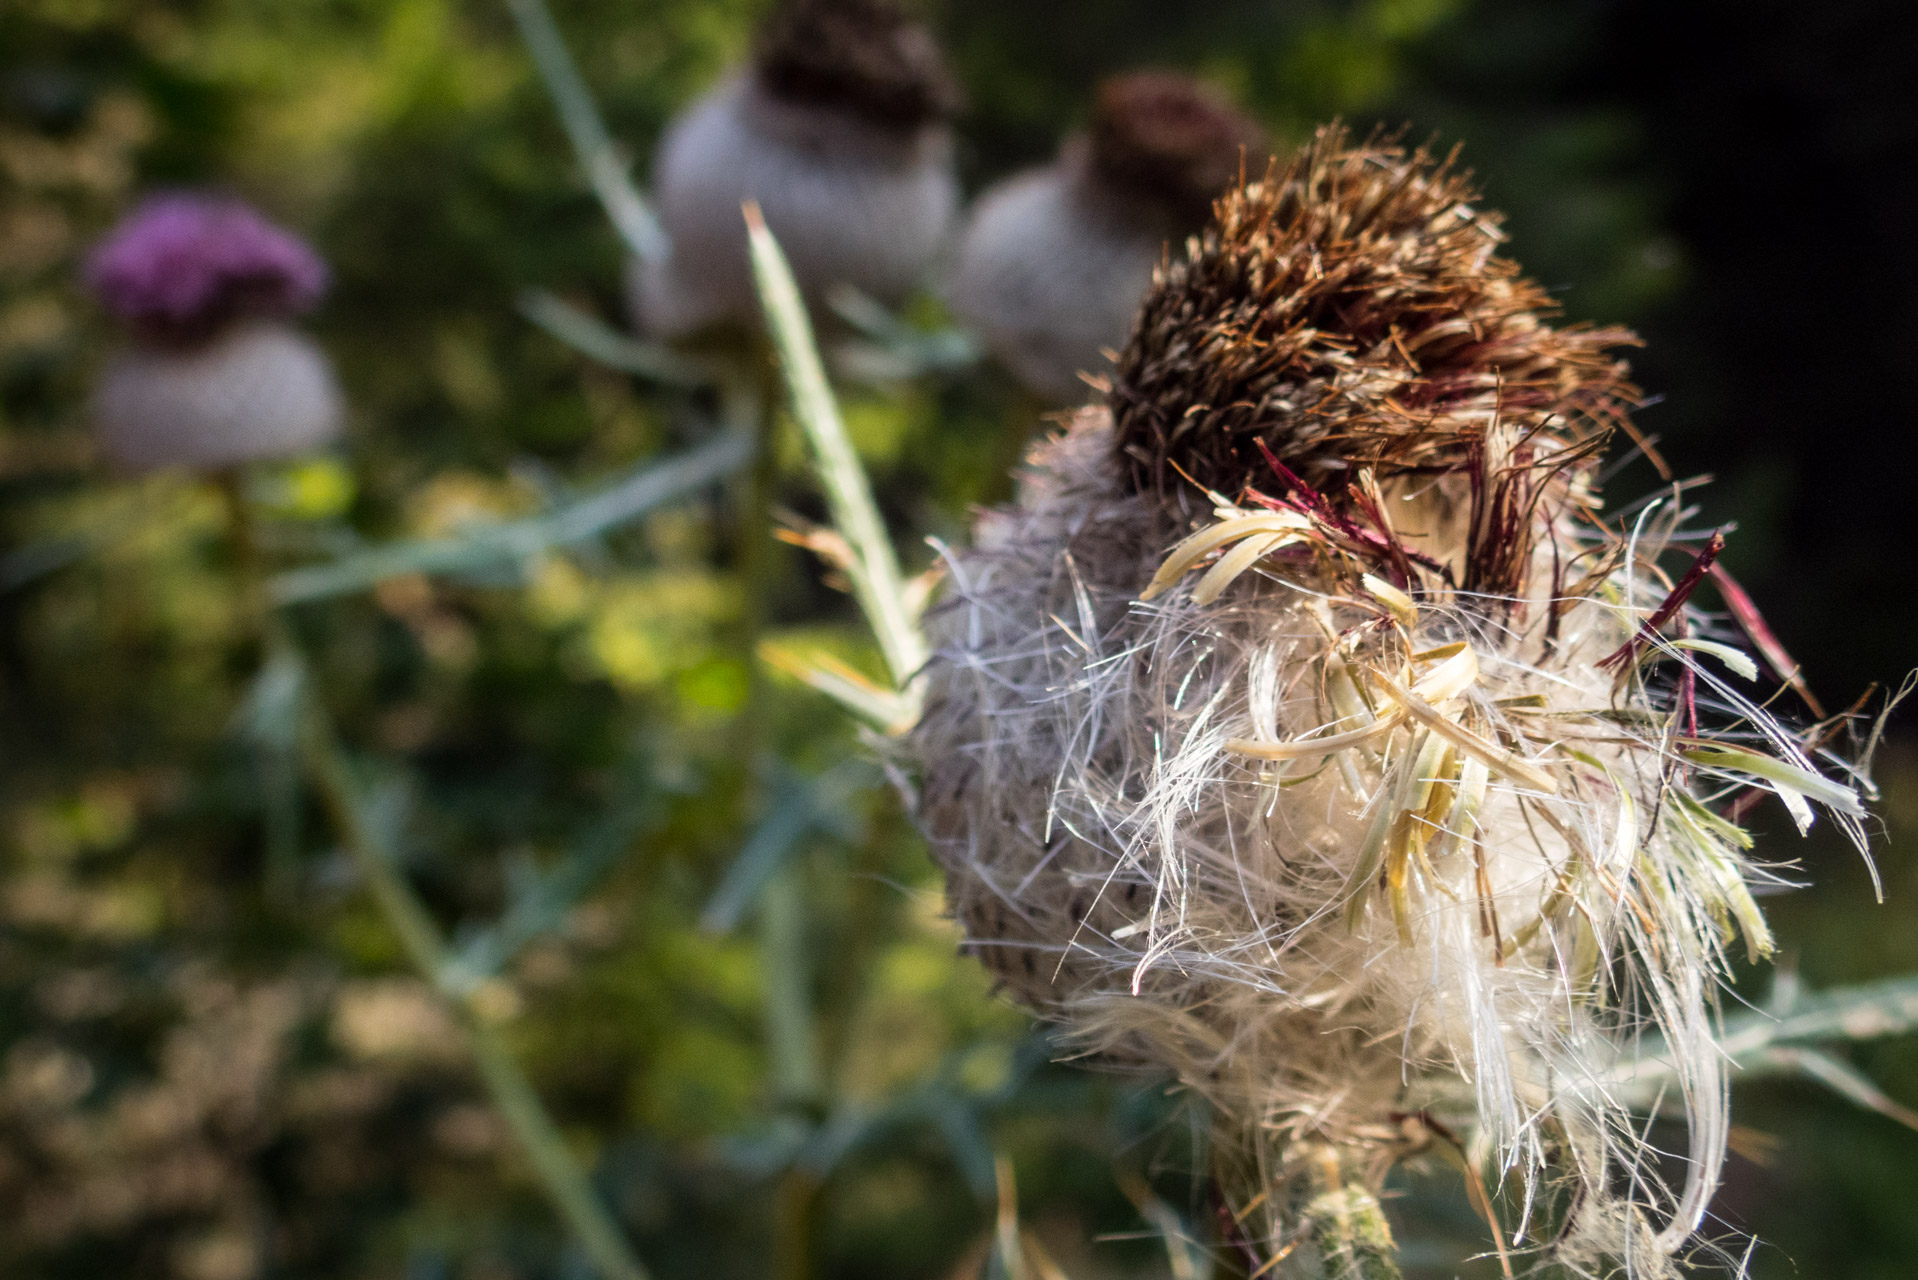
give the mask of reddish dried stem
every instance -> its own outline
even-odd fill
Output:
[[[1722,531],[1715,531],[1704,550],[1700,552],[1661,604],[1643,624],[1633,638],[1598,663],[1601,668],[1616,671],[1636,660],[1639,654],[1656,639],[1656,634],[1676,616],[1709,571],[1726,544]]]
[[[1714,586],[1744,633],[1777,678],[1794,690],[1816,717],[1823,719],[1827,713],[1802,677],[1801,668],[1770,629],[1755,602],[1721,565],[1714,564],[1711,571]]]

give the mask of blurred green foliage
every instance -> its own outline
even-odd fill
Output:
[[[581,1267],[476,1085],[452,1027],[365,899],[325,824],[240,729],[254,671],[218,495],[187,478],[111,479],[94,462],[83,415],[86,382],[113,338],[75,286],[82,248],[152,185],[229,185],[317,241],[338,279],[313,327],[339,362],[355,420],[345,449],[252,477],[280,565],[532,510],[697,440],[719,406],[596,367],[522,319],[513,299],[538,286],[618,323],[621,255],[499,4],[473,0],[11,0],[0,14],[0,822],[0,1268],[19,1277],[561,1277]],[[820,1276],[937,1277],[984,1256],[995,1150],[1013,1157],[1024,1215],[1074,1277],[1164,1272],[1113,1169],[1142,1172],[1183,1212],[1209,1214],[1177,1100],[1059,1065],[955,949],[934,870],[884,787],[855,788],[795,843],[828,1091],[809,1141],[769,1093],[761,960],[749,926],[715,936],[698,923],[774,786],[741,763],[736,715],[747,697],[736,502],[712,489],[601,540],[484,576],[390,579],[371,592],[290,611],[326,704],[378,777],[413,880],[457,941],[511,909],[599,817],[643,793],[657,804],[626,856],[503,973],[497,993],[512,1043],[658,1276],[759,1276],[774,1244],[777,1170],[796,1163],[821,1185],[811,1251]],[[1700,229],[1674,220],[1682,176],[1659,164],[1650,94],[1602,80],[1630,6],[1489,0],[948,1],[931,7],[971,96],[961,158],[971,186],[1049,155],[1103,73],[1149,63],[1188,67],[1233,90],[1288,144],[1333,114],[1464,140],[1522,260],[1582,317],[1665,327],[1698,313]],[[1738,1100],[1770,1167],[1735,1162],[1724,1213],[1768,1239],[1755,1273],[1902,1277],[1917,1253],[1918,1138],[1795,1084],[1766,1084]],[[1029,423],[992,373],[848,394],[847,419],[912,570],[928,561],[919,537],[962,538],[970,505],[996,497]],[[760,5],[739,0],[568,0],[553,6],[611,125],[641,164],[671,114],[741,55]],[[1894,862],[1891,907],[1870,913],[1861,875],[1820,846],[1808,860],[1828,886],[1771,904],[1807,978],[1820,985],[1918,966],[1907,931],[1918,878]],[[774,633],[878,670],[848,605],[797,550],[783,549],[768,604]],[[862,750],[855,729],[811,692],[779,682],[760,732],[796,778],[817,778]],[[1430,1275],[1453,1274],[1478,1229],[1455,1193],[1417,1198]],[[1792,501],[1790,452],[1740,458],[1725,509],[1773,515]],[[1742,373],[1693,342],[1680,423],[1708,421]],[[1897,1043],[1862,1048],[1857,1058],[1895,1096],[1918,1099],[1918,1054]],[[1918,761],[1900,754],[1888,769],[1894,830],[1917,831]],[[780,504],[821,515],[795,438],[781,456]],[[1741,535],[1762,578],[1793,530],[1758,518]],[[1812,669],[1858,675],[1828,630],[1808,628]]]

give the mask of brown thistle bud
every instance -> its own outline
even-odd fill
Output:
[[[1119,364],[1112,397],[1118,440],[1134,486],[1165,496],[1190,488],[1178,474],[1230,496],[1255,477],[1270,479],[1261,444],[1314,487],[1337,490],[1362,467],[1380,475],[1463,472],[1492,423],[1503,423],[1540,450],[1557,451],[1601,437],[1620,422],[1635,394],[1611,348],[1636,341],[1627,330],[1545,324],[1557,308],[1545,291],[1495,251],[1503,239],[1499,215],[1480,209],[1468,174],[1420,149],[1408,152],[1388,136],[1353,147],[1343,129],[1332,125],[1285,167],[1226,195],[1203,238],[1162,272]]]
[[[1214,89],[1182,75],[1160,71],[1142,71],[1112,78],[1101,85],[1088,133],[1091,170],[1117,190],[1162,207],[1175,234],[1187,234],[1207,222],[1213,202],[1251,166],[1255,171],[1267,162],[1267,139],[1262,129]]]
[[[840,107],[873,123],[907,132],[954,115],[963,101],[960,90],[930,32],[889,0],[790,0],[775,11],[758,33],[755,62],[759,80],[772,95],[797,103]]]

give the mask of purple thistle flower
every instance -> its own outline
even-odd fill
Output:
[[[205,341],[235,319],[248,316],[287,316],[307,310],[317,302],[328,284],[327,266],[304,241],[267,221],[245,203],[231,197],[177,192],[148,198],[93,251],[86,268],[86,281],[105,306],[143,338],[173,344]]]

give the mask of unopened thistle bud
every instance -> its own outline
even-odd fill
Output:
[[[1123,346],[1157,267],[1168,250],[1204,226],[1212,202],[1240,177],[1245,165],[1262,172],[1268,156],[1262,130],[1214,91],[1181,75],[1140,71],[1102,84],[1088,131],[1068,139],[1055,163],[1006,179],[980,197],[963,236],[948,291],[956,314],[980,333],[992,351],[1031,391],[1057,404],[1081,403],[1090,393],[1080,375],[1110,372],[1106,352]]]
[[[1250,1246],[1283,1275],[1341,1274],[1331,1255],[1390,1243],[1373,1200],[1365,1240],[1326,1216],[1435,1143],[1485,1153],[1561,1261],[1661,1276],[1699,1223],[1724,1157],[1727,1098],[1714,998],[1731,948],[1762,958],[1773,946],[1752,888],[1767,881],[1729,799],[1756,785],[1776,791],[1802,829],[1819,803],[1862,844],[1859,798],[1738,687],[1757,671],[1686,599],[1709,573],[1720,540],[1689,536],[1668,504],[1607,518],[1593,468],[1634,396],[1613,353],[1629,334],[1549,325],[1549,299],[1498,254],[1499,227],[1452,164],[1383,141],[1354,146],[1334,128],[1285,166],[1226,195],[1206,233],[1161,273],[1114,373],[1110,407],[1089,408],[1031,456],[1016,503],[981,516],[971,550],[952,556],[948,599],[934,613],[926,714],[908,742],[922,776],[921,813],[969,947],[1016,996],[1110,1059],[1170,1072],[1216,1110],[1221,1189]],[[1669,1187],[1619,1094],[1644,1040],[1658,1044],[1690,1131],[1684,1176]]]
[[[958,91],[929,32],[888,0],[784,0],[761,30],[752,64],[695,102],[667,129],[654,166],[653,195],[672,245],[669,257],[632,265],[632,305],[640,329],[659,337],[684,336],[728,322],[753,325],[759,315],[740,206],[756,200],[810,302],[818,303],[833,286],[849,285],[887,304],[901,301],[917,287],[948,238],[959,202],[948,120],[958,104]]]
[[[327,285],[327,269],[311,248],[235,199],[176,193],[147,200],[96,249],[87,266],[87,281],[102,303],[124,326],[133,341],[103,369],[91,405],[103,447],[114,463],[134,471],[175,465],[210,471],[253,459],[291,455],[323,444],[338,436],[342,423],[341,397],[326,355],[286,322],[315,304]]]

